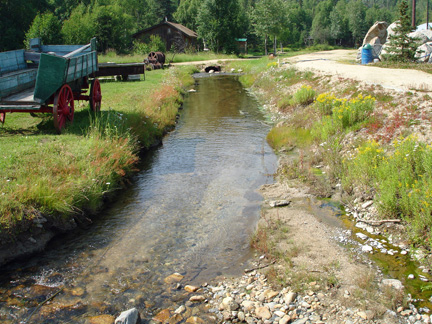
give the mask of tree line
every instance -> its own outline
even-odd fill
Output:
[[[85,44],[93,37],[98,37],[99,51],[113,49],[119,53],[126,53],[132,50],[132,34],[138,31],[160,23],[166,18],[171,21],[180,23],[197,32],[201,41],[205,41],[206,46],[215,51],[230,53],[237,51],[235,38],[247,38],[249,47],[253,47],[257,50],[267,49],[267,44],[276,50],[276,46],[301,46],[313,44],[326,44],[348,46],[358,46],[368,29],[376,21],[394,22],[398,16],[398,5],[401,0],[0,0],[0,27],[2,31],[0,51],[22,48],[32,37],[41,37],[44,44]],[[417,4],[417,23],[426,22],[426,0]]]

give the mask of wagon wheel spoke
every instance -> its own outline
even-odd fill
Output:
[[[5,117],[6,113],[4,112],[0,112],[0,121],[3,125],[5,121]]]
[[[90,106],[91,110],[95,112],[99,112],[101,107],[101,99],[102,101],[101,88],[100,83],[98,79],[94,79],[91,84],[90,91]]]
[[[74,100],[73,93],[69,85],[63,85],[61,89],[57,93],[55,96],[53,109],[54,125],[58,133],[62,133],[61,132],[67,122],[72,122],[74,115]]]

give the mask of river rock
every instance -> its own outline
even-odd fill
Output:
[[[136,308],[132,308],[132,309],[122,312],[119,317],[116,318],[115,323],[116,324],[137,324],[141,323],[141,320],[140,315],[137,309]]]
[[[365,209],[369,207],[373,204],[373,200],[369,200],[362,204],[362,208]]]
[[[183,321],[183,317],[179,314],[175,314],[169,319],[168,324],[178,324],[182,322]]]
[[[291,318],[289,315],[286,315],[284,316],[280,319],[279,324],[286,324],[290,322]]]
[[[268,307],[266,306],[260,306],[262,307],[257,307],[255,311],[255,314],[258,318],[266,320],[271,318],[271,314]]]
[[[170,284],[175,283],[181,281],[184,277],[184,276],[178,273],[175,273],[165,278],[164,281],[165,283]]]
[[[186,322],[186,323],[193,324],[205,324],[204,320],[203,320],[200,318],[195,316],[191,316],[193,317],[188,318]]]
[[[192,302],[204,302],[206,298],[205,297],[205,296],[200,295],[196,295],[191,297],[190,297],[189,301]]]
[[[184,311],[185,313],[186,307],[183,305],[179,306],[174,312],[176,314],[182,314]]]
[[[98,316],[94,316],[89,318],[89,323],[92,324],[113,324],[115,320],[115,317],[110,315],[100,315]]]
[[[265,299],[270,300],[271,300],[279,294],[278,292],[270,289],[269,289],[265,291],[264,294]]]
[[[291,291],[289,292],[288,293],[284,295],[284,302],[288,305],[292,303],[295,299],[296,297],[296,293]]]
[[[368,236],[362,233],[356,233],[356,236],[361,239],[363,240],[367,240],[368,238]]]
[[[280,207],[287,206],[291,203],[290,202],[289,200],[276,200],[274,201],[270,201],[269,203],[270,207]]]
[[[239,304],[237,302],[236,303],[232,297],[227,297],[223,299],[221,304],[220,307],[222,309],[226,310],[230,312],[235,311],[239,308]]]
[[[402,290],[404,288],[402,282],[396,279],[384,279],[383,281],[382,279],[382,284],[386,286],[389,286],[397,290]]]
[[[186,291],[191,292],[196,292],[199,288],[200,287],[190,285],[186,285],[184,288]]]
[[[74,296],[80,296],[84,295],[85,290],[84,289],[80,287],[75,287],[77,288],[73,288],[71,291],[71,294]]]
[[[368,253],[373,251],[373,248],[372,247],[368,245],[364,245],[363,247],[362,245],[362,252]]]
[[[237,317],[242,323],[245,319],[245,313],[241,311],[240,310],[237,314]]]
[[[251,312],[254,308],[255,306],[255,302],[247,300],[246,300],[242,302],[241,305],[243,307],[244,311],[249,312]]]

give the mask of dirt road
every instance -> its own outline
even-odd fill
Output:
[[[312,70],[324,75],[333,75],[343,78],[352,79],[369,84],[380,84],[385,88],[400,91],[418,90],[425,91],[432,91],[432,75],[421,71],[413,70],[391,69],[385,69],[377,67],[348,62],[354,62],[357,54],[357,50],[331,50],[333,51],[318,52],[296,56],[283,61],[289,65],[292,65],[301,70]]]

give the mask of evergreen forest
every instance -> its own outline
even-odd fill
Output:
[[[390,23],[397,20],[399,0],[0,0],[0,23],[2,34],[0,41],[0,51],[10,50],[24,47],[30,38],[41,37],[44,44],[85,44],[93,37],[97,37],[100,51],[114,50],[120,54],[133,52],[132,35],[138,31],[163,22],[165,17],[170,21],[180,23],[197,32],[201,41],[205,40],[207,46],[213,51],[231,53],[236,51],[235,38],[247,38],[249,48],[263,52],[265,45],[277,47],[284,46],[298,47],[315,44],[327,44],[353,47],[360,45],[365,34],[375,21],[386,21]],[[417,0],[416,24],[426,23],[426,0]]]

